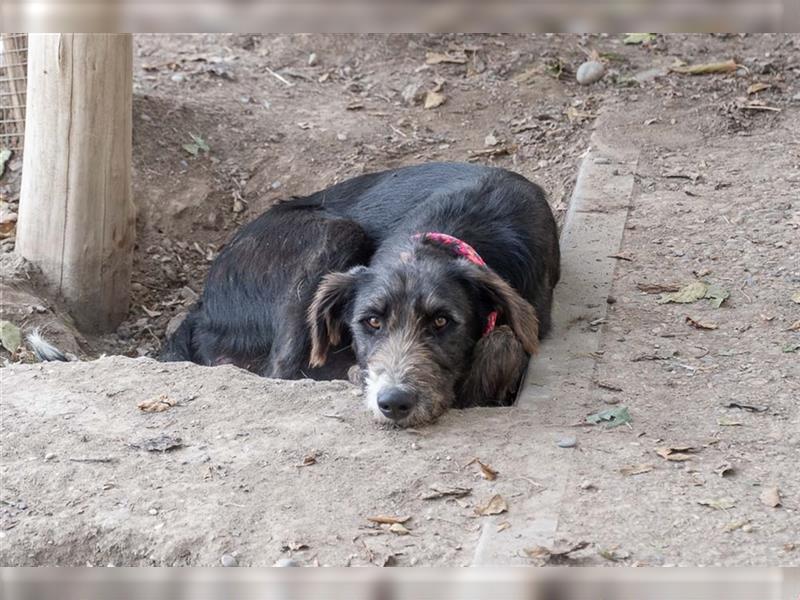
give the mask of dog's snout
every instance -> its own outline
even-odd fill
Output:
[[[383,415],[393,420],[398,421],[408,417],[414,407],[416,401],[413,393],[398,387],[390,387],[379,392],[377,400],[378,407]]]

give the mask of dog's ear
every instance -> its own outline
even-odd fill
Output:
[[[459,408],[494,405],[501,406],[511,406],[514,402],[515,396],[528,362],[528,357],[520,341],[508,325],[501,325],[480,339],[474,348],[470,368],[460,387],[456,403]]]
[[[539,341],[539,322],[534,307],[518,294],[516,290],[492,270],[486,267],[479,267],[464,260],[463,266],[471,283],[477,287],[499,311],[501,320],[507,323],[521,343],[526,352],[533,355],[538,351]]]
[[[310,329],[311,342],[310,367],[320,367],[325,364],[329,348],[340,343],[344,324],[346,309],[353,296],[359,276],[365,271],[366,267],[356,267],[347,272],[336,272],[325,275],[319,284],[308,310],[307,319]]]

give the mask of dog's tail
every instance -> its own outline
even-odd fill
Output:
[[[42,337],[38,329],[34,329],[26,338],[29,346],[38,360],[43,362],[54,361],[59,361],[68,362],[69,358],[60,350],[51,344]]]
[[[199,305],[194,305],[190,311],[175,331],[166,341],[159,356],[159,360],[163,362],[193,361],[195,355],[192,342],[194,333],[195,326],[199,317]]]

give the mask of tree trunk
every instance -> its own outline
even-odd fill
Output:
[[[16,251],[41,268],[49,285],[83,330],[97,332],[113,330],[127,316],[135,229],[135,211],[131,195],[132,97],[132,38],[130,34],[30,34],[28,49],[27,121]]]

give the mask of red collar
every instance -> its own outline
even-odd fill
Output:
[[[424,233],[416,234],[411,239],[420,239],[438,243],[451,249],[457,256],[462,257],[474,264],[481,267],[486,267],[486,263],[474,248],[462,240],[444,233],[434,232],[428,232]],[[499,311],[495,310],[488,314],[486,325],[483,332],[484,337],[494,330]]]

